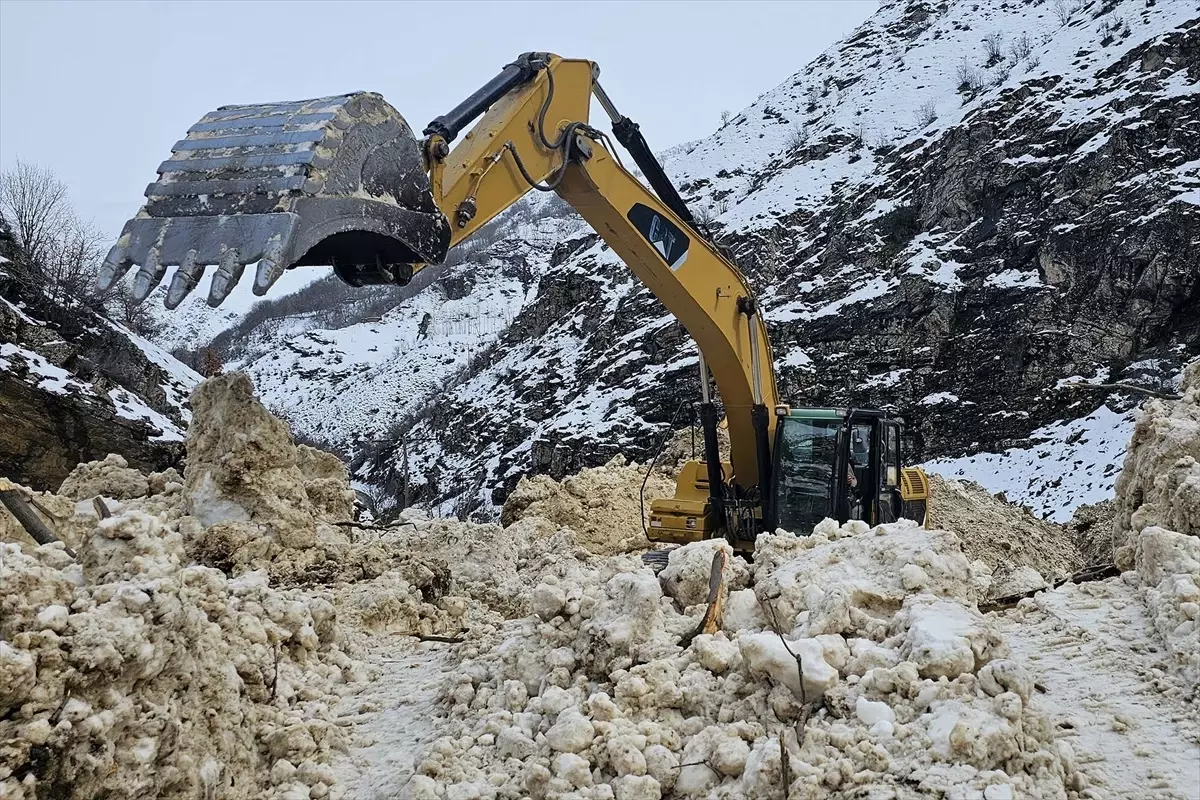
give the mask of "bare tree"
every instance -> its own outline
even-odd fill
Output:
[[[806,145],[809,139],[810,131],[808,123],[805,122],[797,125],[793,125],[788,134],[785,144],[787,151],[792,152],[798,150]]]
[[[931,99],[923,103],[917,110],[915,114],[918,126],[922,128],[926,127],[934,122],[937,118],[937,105],[935,100]]]
[[[212,348],[205,348],[200,351],[199,358],[199,367],[198,371],[205,377],[211,377],[222,374],[224,364],[218,352]]]
[[[0,174],[0,210],[12,225],[18,240],[31,262],[38,265],[43,263],[68,221],[73,215],[70,208],[66,185],[48,169],[18,160],[15,167]]]
[[[121,281],[111,291],[105,303],[109,317],[115,319],[137,334],[147,338],[153,338],[165,328],[165,323],[152,312],[153,304],[148,302],[142,303],[135,301],[129,286]]]
[[[727,126],[730,121],[732,116],[731,112],[727,110],[723,110],[720,115],[721,125],[723,127]]]
[[[1026,58],[1031,54],[1033,47],[1032,41],[1027,33],[1022,33],[1019,37],[1010,44],[1010,53],[1014,64]]]
[[[1060,26],[1064,26],[1070,21],[1073,11],[1070,5],[1064,0],[1055,0],[1053,10]]]
[[[987,58],[985,66],[990,67],[1000,62],[1003,58],[1003,35],[999,32],[991,32],[984,38],[985,51]]]
[[[48,169],[18,160],[15,167],[0,174],[0,213],[12,223],[14,233],[29,262],[31,268],[44,278],[48,290],[57,297],[70,297],[86,302],[106,300],[95,290],[95,279],[104,250],[105,237],[95,228],[79,219],[69,201],[66,185]]]
[[[64,222],[58,236],[50,242],[49,251],[42,261],[41,265],[53,296],[68,297],[90,303],[101,302],[111,296],[112,290],[102,294],[96,286],[96,279],[104,252],[105,238],[97,229],[81,221],[71,213]]]

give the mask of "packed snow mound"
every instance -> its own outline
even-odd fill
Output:
[[[333,455],[293,442],[286,425],[272,415],[255,396],[250,380],[244,373],[230,373],[205,380],[192,395],[193,419],[186,438],[187,462],[183,478],[181,530],[191,556],[200,562],[233,574],[265,568],[276,581],[287,583],[369,579],[402,565],[413,556],[388,545],[375,536],[362,541],[352,537],[353,495],[345,466]],[[430,572],[446,576],[445,564],[429,563]]]
[[[1139,531],[1149,525],[1157,525],[1186,534],[1200,535],[1200,360],[1184,369],[1180,401],[1154,400],[1147,401],[1136,424],[1116,487],[1116,508],[1115,530],[1120,534]]]
[[[1116,564],[1124,570],[1135,571],[1149,615],[1177,670],[1193,693],[1200,691],[1200,360],[1186,368],[1179,401],[1149,400],[1137,423],[1117,486],[1114,535],[1120,544],[1116,550]]]
[[[439,693],[447,724],[405,787],[403,797],[662,798],[778,798],[786,777],[789,797],[895,796],[896,774],[905,774],[911,796],[1062,797],[1077,784],[1072,760],[1038,710],[1031,678],[973,602],[987,587],[987,567],[967,560],[955,535],[897,524],[876,528],[825,521],[812,536],[760,535],[753,567],[731,557],[725,564],[730,585],[724,631],[691,636],[703,612],[693,585],[682,603],[665,594],[659,580],[633,556],[586,560],[553,555],[528,582],[533,614],[506,622],[472,646]],[[683,564],[708,566],[719,543],[701,542],[682,547],[671,556],[683,576]],[[752,568],[756,589],[734,589]]]
[[[1026,508],[1003,501],[973,481],[948,479],[936,474],[929,474],[931,495],[930,520],[932,527],[953,531],[961,537],[964,549],[971,558],[981,560],[994,570],[992,596],[1012,595],[1028,588],[1027,570],[1034,569],[1049,583],[1068,576],[1082,567],[1082,558],[1075,542],[1061,526],[1035,518]]]
[[[272,590],[262,572],[231,579],[218,570],[188,564],[181,536],[156,517],[132,508],[100,522],[81,544],[77,563],[56,544],[34,549],[0,543],[0,694],[0,794],[8,798],[125,796],[258,798],[284,797],[287,786],[271,788],[268,776],[275,761],[285,759],[319,780],[332,751],[342,747],[343,734],[328,714],[336,686],[354,678],[354,663],[339,648],[333,605],[321,596]]]
[[[674,496],[674,482],[656,472],[647,473],[647,468],[634,463],[627,463],[622,456],[616,456],[602,467],[588,468],[559,482],[545,475],[522,478],[504,504],[500,521],[506,526],[524,518],[539,517],[573,530],[579,544],[596,555],[611,555],[649,547],[650,543],[643,532],[652,499]],[[643,482],[645,486],[644,504],[642,500]]]
[[[562,560],[573,560],[584,564],[593,559],[591,552],[579,544],[573,531],[537,517],[518,520],[507,527],[489,523],[462,522],[456,519],[432,518],[420,509],[410,508],[401,513],[398,525],[385,531],[380,542],[395,550],[420,554],[421,559],[434,560],[451,565],[456,591],[478,601],[503,618],[521,617],[531,613],[530,578]]]
[[[126,459],[117,454],[110,454],[104,459],[79,464],[64,480],[59,489],[58,494],[75,500],[86,500],[99,496],[112,498],[118,500],[126,500],[144,496],[149,492],[149,483],[147,477],[136,469],[130,468]]]
[[[217,523],[267,520],[272,533],[286,541],[291,537],[301,537],[296,546],[310,545],[315,521],[349,521],[354,501],[345,467],[334,457],[294,443],[286,425],[268,412],[256,397],[248,375],[236,372],[208,379],[192,393],[193,421],[186,441],[188,460],[184,475],[189,512],[207,526]]]

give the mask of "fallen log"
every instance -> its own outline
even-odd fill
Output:
[[[23,528],[39,545],[43,545],[61,542],[58,537],[34,511],[24,496],[22,492],[16,489],[5,489],[0,491],[0,502],[13,516],[20,523]],[[68,546],[65,550],[70,556],[75,557],[75,552]]]

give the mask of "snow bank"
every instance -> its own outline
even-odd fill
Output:
[[[448,721],[405,787],[404,797],[774,798],[788,774],[791,797],[820,797],[836,791],[865,796],[892,791],[899,773],[918,795],[1060,797],[1075,778],[1070,757],[1055,744],[1053,730],[1030,704],[1033,682],[973,603],[988,588],[988,567],[968,561],[955,535],[897,524],[874,529],[825,521],[811,538],[781,533],[760,536],[754,566],[727,557],[727,610],[722,631],[692,636],[705,608],[698,601],[717,542],[701,542],[675,550],[661,582],[634,557],[586,558],[549,552],[538,564],[519,565],[534,614],[508,621],[464,646],[464,660],[447,679],[438,701]]]
[[[116,457],[81,465],[64,481],[60,495],[26,492],[53,529],[77,551],[73,559],[60,544],[35,547],[5,511],[0,516],[0,554],[0,789],[0,798],[134,796],[173,798],[345,797],[329,763],[349,745],[337,703],[361,690],[368,674],[355,656],[378,633],[439,634],[461,631],[469,601],[452,594],[447,563],[387,543],[379,532],[332,525],[349,517],[352,502],[344,467],[333,457],[292,443],[285,428],[261,407],[244,375],[214,377],[195,391],[185,476],[172,471],[144,476]],[[300,585],[280,589],[280,580]]]
[[[1150,400],[1146,403],[1134,431],[1117,486],[1114,535],[1121,544],[1116,550],[1116,562],[1121,569],[1135,571],[1145,602],[1154,627],[1173,658],[1173,665],[1194,694],[1200,686],[1200,360],[1185,368],[1179,401]]]
[[[611,555],[651,546],[642,530],[652,499],[674,496],[674,483],[655,471],[646,477],[646,468],[635,463],[627,464],[622,456],[617,456],[604,466],[585,469],[560,483],[545,475],[522,477],[502,508],[501,521],[506,526],[527,517],[540,517],[573,530],[580,545],[597,555]],[[640,498],[644,480],[645,486],[644,508]]]
[[[78,564],[56,544],[28,550],[12,544],[0,545],[0,581],[5,587],[0,615],[0,788],[5,797],[77,796],[238,797],[282,796],[291,786],[270,787],[269,773],[274,762],[284,758],[314,774],[342,743],[342,734],[329,716],[336,686],[354,678],[353,662],[339,648],[332,604],[324,597],[274,591],[260,573],[234,580],[215,569],[188,564],[181,537],[153,516],[132,509],[100,522],[80,547]]]
[[[1136,532],[1149,525],[1157,525],[1185,534],[1200,535],[1200,360],[1185,368],[1181,389],[1181,399],[1176,402],[1154,399],[1147,402],[1136,424],[1116,487],[1117,514],[1114,524],[1119,533]]]

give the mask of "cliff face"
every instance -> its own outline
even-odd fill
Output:
[[[1101,0],[1065,3],[891,1],[850,36],[702,140],[667,152],[663,160],[687,201],[749,274],[770,325],[783,394],[794,403],[885,406],[910,413],[918,439],[913,457],[951,475],[965,475],[1055,518],[1109,493],[1132,422],[1131,402],[1122,396],[1066,389],[1066,383],[1132,381],[1156,388],[1172,387],[1183,363],[1200,352],[1200,93],[1200,25],[1191,3]],[[450,269],[430,294],[406,299],[377,319],[327,331],[298,318],[277,320],[255,334],[258,355],[238,362],[252,373],[269,403],[354,459],[358,479],[398,496],[406,480],[415,500],[488,516],[526,471],[563,475],[618,453],[647,458],[667,424],[685,424],[697,395],[694,348],[672,318],[580,220],[531,204],[484,249]]]
[[[79,462],[100,459],[111,452],[124,456],[131,465],[144,470],[159,470],[178,463],[182,456],[182,432],[190,415],[184,403],[199,376],[154,345],[70,298],[53,296],[29,277],[18,248],[9,240],[0,242],[0,421],[0,475],[41,490],[54,490]]]

